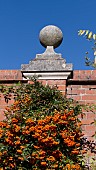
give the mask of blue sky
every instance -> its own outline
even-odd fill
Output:
[[[91,69],[88,67],[86,67],[84,61],[85,52],[88,51],[90,52],[90,58],[93,58],[91,47],[92,47],[92,42],[87,41],[84,37],[78,37],[77,30],[84,29],[88,29],[96,33],[96,0],[47,0],[49,1],[43,0],[0,0],[0,69],[21,69],[21,64],[28,64],[30,60],[35,58],[36,54],[44,52],[45,49],[41,45],[38,38],[40,30],[47,25],[56,25],[62,30],[64,37],[62,44],[57,48],[56,47],[55,51],[62,54],[63,58],[65,58],[67,63],[73,63],[74,67],[74,70],[85,69]]]

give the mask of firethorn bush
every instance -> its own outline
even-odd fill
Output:
[[[79,104],[74,102],[73,101],[62,96],[62,95],[58,90],[54,88],[50,88],[49,86],[44,86],[35,79],[33,84],[22,84],[14,89],[10,88],[10,93],[14,93],[15,99],[13,105],[7,107],[5,113],[6,119],[0,122],[0,170],[78,170],[82,169],[81,163],[80,161],[80,157],[83,152],[81,142],[81,137],[83,136],[81,126],[81,122],[78,118],[78,115],[81,114],[81,108]],[[9,95],[8,91],[7,97]]]

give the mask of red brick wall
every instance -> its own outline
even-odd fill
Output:
[[[77,100],[82,103],[95,103],[96,105],[96,70],[92,71],[94,70],[88,70],[84,71],[78,70],[80,71],[74,71],[73,74],[73,79],[69,79],[67,82],[67,96],[68,98],[71,97],[76,100]]]
[[[42,80],[42,83],[46,85],[48,84],[51,86],[57,86],[60,91],[68,98],[72,98],[80,102],[81,103],[87,104],[88,103],[95,103],[96,105],[96,70],[76,70],[74,71],[73,72],[73,76],[71,79],[65,80]],[[11,84],[15,83],[19,81],[21,81],[24,83],[27,81],[23,80],[21,71],[19,70],[0,70],[0,84],[10,85]],[[86,112],[84,118],[82,122],[83,122],[83,126],[82,127],[84,131],[85,135],[88,139],[92,139],[91,137],[95,130],[96,130],[94,125],[90,125],[90,124],[93,120],[95,118],[95,114],[94,114],[91,112]],[[7,104],[4,99],[1,93],[0,104],[0,120],[3,120],[4,118],[4,111],[6,106],[12,104],[13,101],[12,100]],[[29,84],[29,81],[28,82]]]
[[[11,81],[22,80],[22,75],[20,70],[0,70],[0,82],[2,83],[4,81]]]
[[[94,70],[78,70],[73,72],[73,78],[68,80],[67,83],[67,97],[70,98],[70,97],[78,101],[82,104],[84,103],[85,104],[89,103],[89,104],[93,103],[91,104],[96,104],[96,70],[92,71]],[[91,137],[94,133],[96,130],[96,126],[92,125],[90,125],[91,121],[92,123],[94,119],[96,119],[96,114],[92,113],[94,112],[89,111],[85,111],[85,115],[82,121],[83,125],[82,127],[84,131],[85,137],[90,140],[91,139],[93,138]]]
[[[0,70],[0,85],[2,85],[2,84],[6,86],[9,86],[19,81],[22,81],[22,74],[20,70]],[[7,106],[12,104],[13,102],[13,100],[9,100],[7,105],[6,101],[5,103],[5,99],[2,93],[0,95],[0,120],[3,120],[4,118],[4,111]]]
[[[56,86],[58,90],[60,90],[65,96],[66,90],[66,80],[44,80],[40,82],[43,82],[43,84],[48,85],[50,85],[50,87],[55,87]]]

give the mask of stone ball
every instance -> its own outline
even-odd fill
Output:
[[[52,47],[57,48],[61,43],[63,39],[63,34],[61,30],[56,26],[52,25],[49,25],[45,27],[40,31],[39,37],[40,43],[46,48],[48,46],[54,46]]]

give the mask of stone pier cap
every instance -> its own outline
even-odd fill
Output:
[[[35,55],[37,56],[32,60],[28,63],[30,64],[22,64],[21,67],[21,71],[23,75],[24,79],[29,79],[27,78],[31,77],[35,75],[38,76],[39,79],[67,79],[71,74],[73,67],[73,65],[71,64],[66,64],[66,60],[64,58],[63,59],[61,54],[55,52],[54,49],[56,48],[62,43],[63,39],[63,34],[61,30],[56,26],[52,25],[49,25],[45,27],[40,31],[39,37],[40,43],[46,48],[44,53]]]

